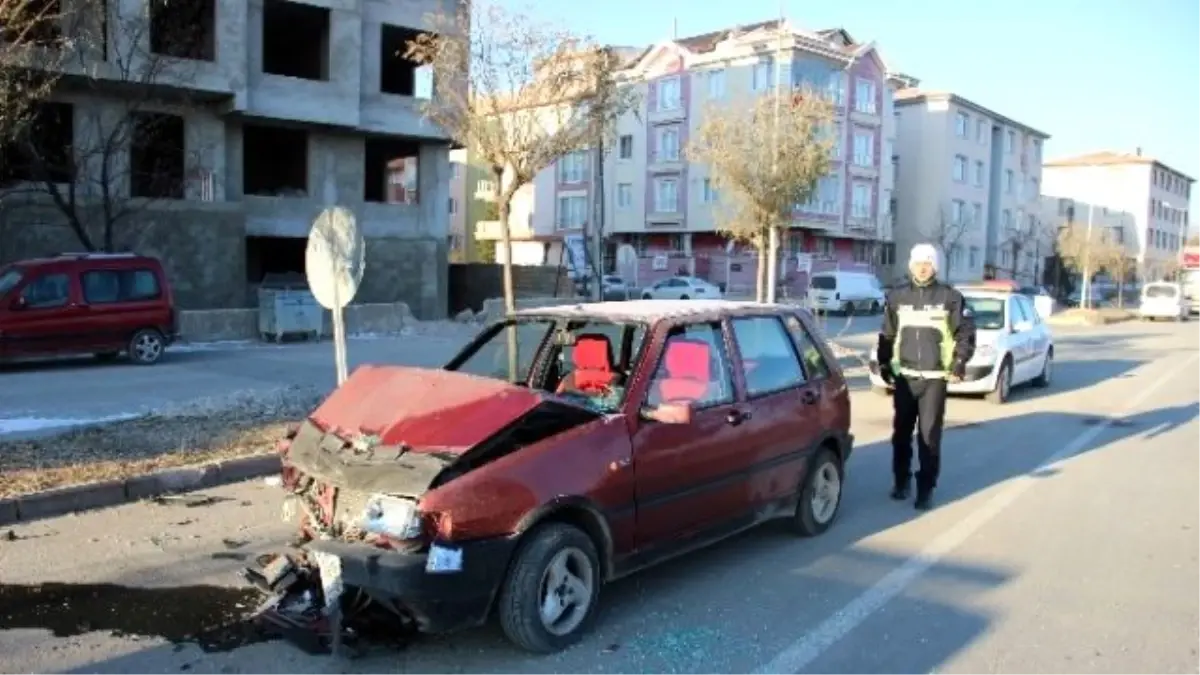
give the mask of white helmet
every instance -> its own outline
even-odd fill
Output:
[[[911,250],[908,263],[910,267],[915,264],[927,262],[933,266],[935,272],[940,271],[940,257],[938,249],[933,244],[924,243],[915,245]]]

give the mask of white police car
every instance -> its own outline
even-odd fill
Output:
[[[987,284],[959,288],[976,323],[976,348],[973,358],[968,362],[964,381],[948,384],[948,392],[954,394],[983,394],[994,403],[1006,403],[1013,387],[1028,383],[1038,387],[1047,387],[1051,383],[1054,348],[1053,333],[1036,309],[1031,298],[1003,284]],[[879,375],[876,356],[872,354],[870,364],[870,379],[875,390],[881,393],[890,393],[890,388]]]

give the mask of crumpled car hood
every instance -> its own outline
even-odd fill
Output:
[[[356,438],[373,437],[380,446],[405,445],[410,451],[460,455],[534,408],[543,400],[543,394],[503,381],[438,369],[426,369],[398,366],[368,365],[359,368],[310,415],[310,419],[321,428],[353,442]]]

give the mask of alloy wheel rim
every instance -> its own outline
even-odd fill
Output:
[[[159,339],[152,335],[148,334],[144,334],[139,336],[135,344],[135,352],[140,360],[150,360],[157,357],[161,350],[161,344]]]
[[[550,633],[557,636],[564,636],[577,629],[587,615],[592,603],[596,575],[590,560],[579,548],[569,547],[557,552],[544,570],[539,588],[538,611],[543,627]]]
[[[836,468],[831,462],[825,462],[817,471],[814,477],[814,486],[811,503],[813,518],[819,524],[824,524],[831,519],[836,509],[840,495],[841,481]]]

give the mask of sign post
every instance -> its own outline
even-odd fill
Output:
[[[322,211],[315,220],[309,235],[306,253],[306,276],[313,295],[322,306],[331,311],[334,345],[334,353],[338,387],[348,378],[348,370],[343,309],[355,296],[365,268],[365,245],[352,212],[342,207],[330,207]]]

